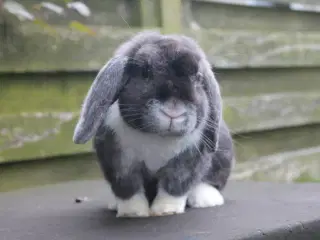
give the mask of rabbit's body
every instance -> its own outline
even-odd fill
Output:
[[[183,36],[164,36],[157,33],[142,33],[122,45],[116,52],[115,56],[99,73],[86,98],[81,117],[76,129],[74,139],[75,143],[84,143],[94,135],[94,145],[102,171],[109,185],[109,207],[116,209],[120,217],[159,215],[179,213],[184,212],[186,204],[192,207],[211,207],[223,204],[224,200],[220,192],[226,184],[232,167],[233,155],[232,139],[227,126],[222,118],[222,102],[218,84],[203,52],[194,41]]]
[[[193,174],[192,179],[196,179],[205,192],[194,194],[191,190],[188,196],[189,205],[196,207],[206,207],[214,205],[220,205],[224,202],[219,192],[208,190],[208,185],[215,187],[218,190],[222,190],[227,182],[233,162],[233,158],[232,139],[225,123],[223,123],[220,130],[219,145],[217,152],[208,153],[212,161],[195,170],[193,165],[186,167],[185,162],[172,161],[173,158],[178,155],[196,142],[204,141],[200,133],[196,133],[192,142],[190,138],[180,139],[168,139],[158,136],[149,135],[138,131],[129,127],[121,118],[119,114],[118,105],[115,103],[110,109],[105,125],[102,125],[98,135],[96,135],[94,142],[94,147],[97,153],[99,163],[106,179],[108,184],[112,183],[117,177],[121,178],[124,170],[127,177],[117,184],[128,185],[125,188],[119,187],[114,183],[114,191],[110,185],[105,189],[108,195],[107,204],[110,209],[117,209],[116,205],[118,200],[114,192],[121,198],[127,199],[139,190],[141,184],[145,185],[142,193],[151,205],[157,193],[157,178],[161,177],[161,173],[160,169],[167,166],[169,170],[172,170],[172,174],[182,176],[185,174]],[[144,203],[141,210],[138,203],[133,202],[133,214],[138,216],[148,214],[149,208],[145,208]],[[202,204],[195,201],[195,197],[202,197],[197,194],[205,194],[206,202]],[[168,165],[169,161],[176,165],[173,169]],[[177,167],[181,172],[174,172]],[[175,189],[174,182],[170,188]]]

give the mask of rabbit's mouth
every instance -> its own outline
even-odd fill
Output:
[[[163,103],[157,102],[147,109],[146,113],[144,114],[143,121],[145,126],[150,126],[149,130],[159,135],[164,136],[172,136],[181,137],[191,133],[196,129],[199,124],[199,115],[197,109],[193,106],[191,106],[180,101],[173,104],[169,101]]]
[[[193,129],[195,124],[192,124],[192,122],[195,122],[193,118],[190,119],[190,117],[186,110],[178,112],[176,111],[170,111],[167,109],[163,108],[159,108],[159,109],[153,111],[152,115],[153,115],[154,120],[153,120],[156,131],[161,135],[173,135],[177,136],[186,134],[191,126],[192,130]]]
[[[208,107],[207,104],[201,104],[197,106],[192,103],[185,102],[181,100],[172,98],[165,101],[161,101],[153,99],[146,104],[142,105],[130,105],[120,104],[121,116],[128,125],[137,130],[144,132],[156,134],[164,137],[168,136],[175,137],[182,137],[191,133],[196,129],[201,128],[201,123],[205,122]]]

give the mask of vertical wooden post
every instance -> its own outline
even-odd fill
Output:
[[[161,24],[160,17],[160,4],[159,0],[139,0],[140,8],[140,24],[142,28],[159,28]]]
[[[181,20],[181,8],[182,6],[181,1],[183,0],[160,0],[161,2],[161,9],[162,29],[163,34],[178,33],[180,32],[182,27]]]

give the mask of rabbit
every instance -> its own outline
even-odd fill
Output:
[[[143,217],[182,214],[188,208],[205,208],[223,205],[225,201],[221,193],[228,181],[234,162],[234,151],[231,133],[222,115],[222,99],[219,85],[207,58],[198,43],[190,37],[180,34],[164,34],[152,31],[142,31],[120,45],[115,51],[113,56],[98,73],[84,100],[74,132],[73,138],[74,144],[84,144],[93,138],[93,147],[107,185],[106,190],[108,192],[107,207],[117,212],[116,217]]]

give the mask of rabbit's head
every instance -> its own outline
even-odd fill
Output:
[[[202,129],[209,126],[216,130],[219,125],[221,117],[221,102],[219,88],[204,54],[195,42],[187,37],[171,35],[166,36],[155,33],[142,33],[120,47],[113,58],[100,70],[85,100],[79,121],[76,128],[74,138],[74,143],[85,143],[93,136],[105,117],[110,106],[117,101],[121,117],[130,126],[140,131],[166,136],[183,136],[201,128]]]

